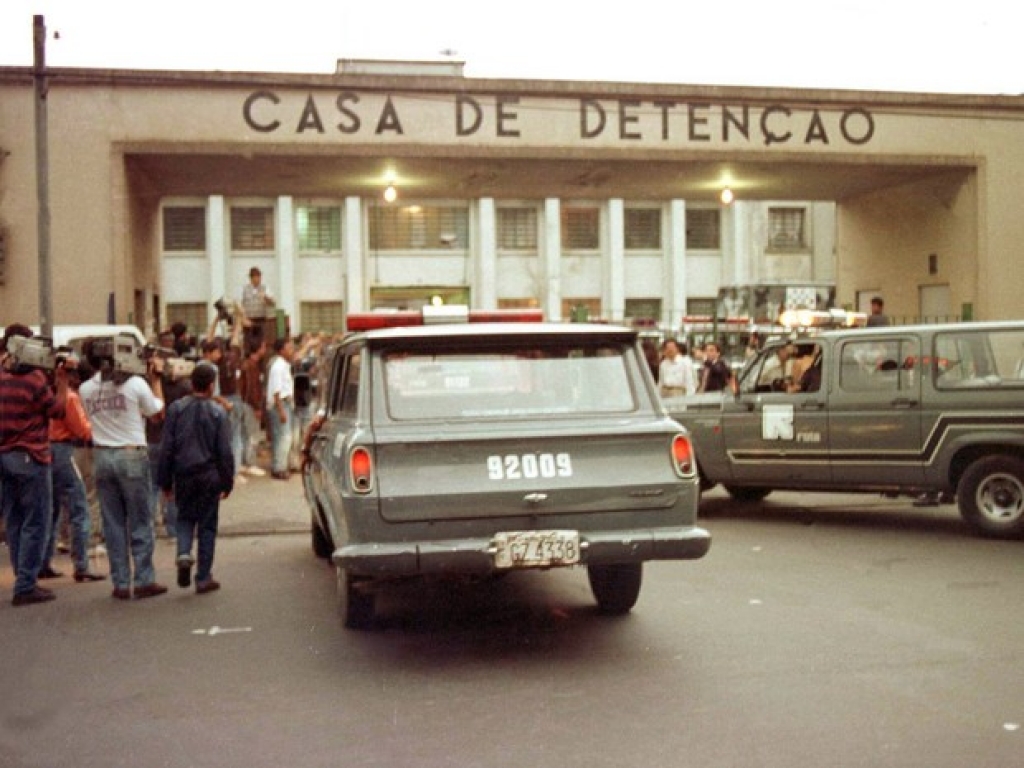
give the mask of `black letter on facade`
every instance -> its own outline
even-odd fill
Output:
[[[827,145],[829,142],[826,129],[819,112],[816,108],[812,113],[812,117],[805,138],[805,144],[813,143],[811,141],[819,141]]]
[[[619,139],[641,139],[642,137],[639,132],[627,130],[627,125],[636,125],[639,119],[637,115],[626,110],[639,107],[642,102],[633,100],[619,100]]]
[[[862,108],[854,108],[844,112],[840,124],[841,131],[845,139],[850,143],[856,145],[862,145],[867,143],[872,139],[875,128],[872,115],[866,110]],[[848,129],[848,120],[854,116],[861,116],[866,122],[866,126],[861,136],[856,137],[852,136]]]
[[[358,103],[360,101],[358,94],[350,92],[342,92],[337,98],[336,103],[338,110],[343,116],[349,118],[348,122],[343,121],[336,124],[339,131],[346,134],[352,134],[357,133],[361,126],[361,122],[357,114],[346,106],[346,102]]]
[[[764,109],[761,118],[761,130],[764,137],[764,142],[767,147],[774,143],[786,143],[792,135],[790,131],[780,134],[773,133],[768,125],[769,118],[776,113],[785,115],[788,118],[791,114],[791,110],[783,106],[773,105]]]
[[[404,134],[396,109],[393,104],[390,96],[388,96],[377,125],[375,133],[379,135],[388,130],[392,130],[400,135]]]
[[[456,98],[456,133],[459,137],[473,134],[479,129],[482,122],[482,110],[477,101],[469,96],[458,95]],[[464,108],[468,106],[471,109],[473,118],[468,125],[464,121]]]
[[[704,112],[709,108],[707,104],[688,104],[688,113],[689,141],[710,141],[710,135],[707,131],[708,118]],[[698,133],[698,126],[703,128],[704,132]]]
[[[508,127],[506,124],[518,120],[518,113],[505,107],[509,105],[515,105],[519,103],[519,97],[515,96],[499,96],[497,99],[497,135],[500,137],[511,137],[516,138],[520,137],[520,132],[518,128]]]
[[[740,132],[748,142],[750,138],[749,133],[749,106],[745,105],[742,108],[742,116],[739,120],[734,113],[727,107],[723,106],[722,111],[722,141],[728,143],[730,139],[729,132],[729,126],[732,125]]]
[[[280,121],[274,120],[265,124],[258,123],[252,115],[253,106],[257,100],[267,100],[274,104],[280,103],[279,97],[272,92],[266,91],[259,91],[251,94],[245,101],[243,105],[243,119],[250,128],[255,131],[267,133],[277,130],[280,126]]]
[[[669,111],[676,107],[676,103],[669,101],[656,101],[652,103],[657,108],[661,110],[661,136],[662,140],[667,140],[670,138],[669,125]]]
[[[603,132],[606,122],[606,113],[602,106],[596,101],[588,99],[584,99],[580,101],[580,132],[581,138],[593,138],[599,135]],[[596,127],[590,129],[589,124],[588,115],[591,109],[595,110],[599,117]]]
[[[324,128],[314,101],[312,95],[309,94],[298,124],[296,128],[296,133],[301,133],[311,127],[320,133],[324,133]]]

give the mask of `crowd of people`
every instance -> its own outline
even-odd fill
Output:
[[[645,341],[643,345],[649,367],[663,397],[673,397],[735,388],[735,378],[728,361],[722,357],[720,344],[710,341],[695,349],[691,357],[686,343],[671,338],[664,341],[659,348],[651,342]]]
[[[264,447],[271,479],[286,480],[299,468],[301,442],[298,431],[308,424],[315,362],[324,339],[316,335],[276,338],[269,321],[273,300],[255,267],[238,303],[211,323],[203,339],[192,339],[181,322],[158,334],[144,375],[119,370],[115,360],[87,345],[80,357],[70,356],[49,371],[23,364],[7,351],[12,337],[32,337],[32,330],[21,324],[8,325],[0,342],[0,501],[4,533],[15,578],[12,605],[21,606],[52,601],[56,593],[39,582],[64,576],[54,565],[62,513],[66,511],[74,582],[105,581],[107,577],[90,566],[91,541],[98,537],[105,547],[114,600],[153,598],[169,591],[157,580],[152,557],[159,528],[176,542],[177,585],[203,595],[221,588],[212,574],[220,503],[239,484],[268,473],[260,464]],[[76,460],[85,448],[99,502],[100,535],[94,536],[84,476]]]

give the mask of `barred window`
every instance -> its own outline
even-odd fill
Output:
[[[296,222],[298,233],[298,241],[300,252],[337,252],[341,250],[341,209],[336,207],[301,206],[296,209]]]
[[[392,250],[430,250],[442,248],[467,248],[469,238],[468,209],[463,207],[434,207],[418,205],[378,207],[371,208],[369,226],[369,243],[371,249]]]
[[[624,306],[624,314],[626,318],[634,321],[639,320],[652,320],[656,321],[660,319],[662,302],[661,298],[655,298],[643,298],[625,299]]]
[[[656,208],[627,208],[624,212],[624,246],[626,250],[659,250],[661,246],[661,210]]]
[[[163,212],[163,251],[168,252],[206,252],[206,212],[204,206],[189,206],[187,207],[164,207]]]
[[[594,297],[581,297],[577,298],[563,298],[561,303],[562,319],[577,322],[585,322],[600,319],[601,313],[601,299]]]
[[[270,206],[233,206],[230,213],[231,231],[231,247],[233,251],[269,251],[275,248],[274,208]]]
[[[317,332],[340,333],[344,331],[345,317],[343,301],[322,301],[320,302],[300,302],[301,322],[301,332]]]
[[[599,246],[599,232],[600,212],[597,207],[562,207],[561,212],[561,237],[563,250],[596,250]]]
[[[716,250],[721,248],[720,217],[720,211],[716,209],[687,208],[686,213],[686,227],[687,247],[691,249],[707,249]]]
[[[207,303],[170,303],[166,305],[167,328],[178,322],[184,323],[188,329],[189,335],[200,335],[205,333],[209,324]]]
[[[517,207],[515,208],[498,208],[497,213],[497,232],[498,248],[508,250],[527,250],[536,251],[538,243],[537,232],[538,226],[537,209],[528,207]]]
[[[805,230],[805,209],[792,207],[775,207],[769,209],[769,248],[777,250],[790,250],[806,248]]]

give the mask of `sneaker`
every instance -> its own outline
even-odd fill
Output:
[[[234,477],[234,481],[236,484],[243,485],[247,483],[248,481],[246,477],[240,473]]]
[[[107,576],[87,570],[85,571],[76,571],[74,574],[74,581],[78,583],[87,582],[92,582],[104,580]]]
[[[191,584],[191,570],[193,563],[192,557],[186,553],[178,556],[176,560],[177,572],[177,585],[182,588],[188,588]]]
[[[221,584],[212,578],[211,578],[201,582],[197,581],[196,586],[196,594],[204,594],[218,590]]]
[[[243,468],[243,470],[245,473],[255,477],[262,477],[266,475],[266,471],[257,466],[254,465]]]
[[[37,586],[31,591],[13,595],[12,606],[21,606],[51,601],[57,598],[53,591]]]
[[[168,591],[167,587],[163,585],[154,582],[135,588],[134,593],[134,597],[137,599],[143,599],[162,595]]]

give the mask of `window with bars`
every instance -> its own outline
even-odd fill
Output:
[[[596,298],[579,297],[577,298],[563,298],[561,302],[562,319],[583,322],[599,319],[601,315],[601,302],[600,298]]]
[[[166,305],[167,328],[178,322],[184,323],[190,335],[204,335],[209,326],[208,307],[206,303],[170,303]]]
[[[231,245],[232,251],[273,251],[275,244],[274,207],[270,206],[232,206],[230,213],[231,235]]]
[[[296,225],[298,233],[298,242],[300,253],[310,253],[341,252],[341,208],[334,206],[299,206],[296,211]]]
[[[659,320],[661,316],[662,299],[658,298],[635,298],[633,299],[625,299],[624,306],[624,314],[627,319],[636,320]]]
[[[689,316],[701,316],[714,317],[717,309],[717,298],[688,298],[686,301],[686,314]]]
[[[659,250],[661,246],[661,210],[656,208],[626,208],[624,212],[624,249],[629,250]]]
[[[168,252],[206,252],[206,209],[201,206],[168,206],[163,209],[163,251]]]
[[[561,209],[561,239],[563,249],[570,251],[575,250],[597,250],[599,246],[599,235],[600,213],[598,207],[576,207],[566,206]]]
[[[369,248],[376,250],[432,250],[444,248],[467,248],[469,238],[468,208],[452,207],[409,205],[405,206],[374,206],[369,213]]]
[[[805,227],[805,218],[806,212],[805,208],[789,207],[774,207],[769,209],[769,248],[773,250],[801,250],[806,248]]]
[[[536,251],[538,244],[538,217],[536,208],[524,207],[507,208],[497,209],[497,244],[499,249],[506,250],[523,250]]]
[[[301,332],[317,332],[342,333],[345,329],[345,321],[344,304],[340,301],[320,301],[316,302],[300,302],[301,322]]]
[[[686,208],[686,236],[688,249],[705,249],[716,250],[721,248],[720,210],[716,209]]]

